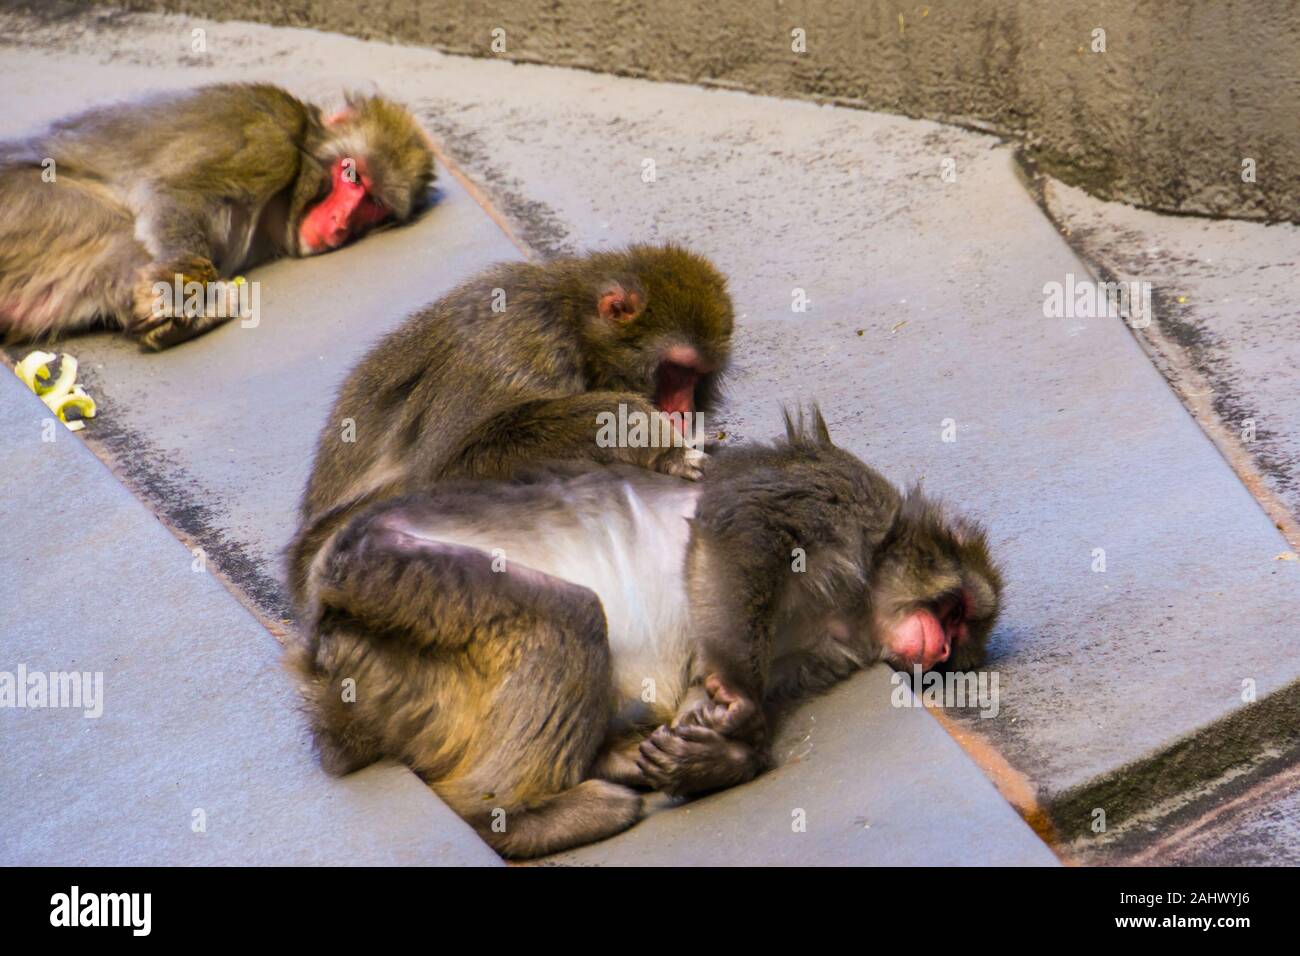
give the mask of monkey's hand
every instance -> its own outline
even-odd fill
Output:
[[[655,471],[692,481],[699,481],[703,474],[703,467],[708,457],[703,451],[689,446],[675,446],[665,450],[653,460],[652,466]]]
[[[676,727],[662,725],[641,743],[636,763],[650,786],[674,796],[682,796],[726,788],[752,779],[762,768],[765,762],[760,752],[743,742],[730,740],[711,728],[696,724],[683,724]]]
[[[191,338],[236,315],[242,315],[240,292],[242,280],[222,281],[212,261],[202,256],[192,256],[168,262],[155,262],[139,271],[134,289],[132,313],[126,332],[138,341],[143,350],[159,351]]]

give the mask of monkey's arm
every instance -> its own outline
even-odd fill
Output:
[[[783,586],[783,570],[788,570],[787,547],[752,528],[737,527],[721,528],[709,525],[709,496],[706,492],[694,523],[686,573],[696,654],[691,678],[703,683],[710,700],[695,708],[696,722],[704,722],[729,736],[762,743],[767,728],[762,706],[768,687],[777,603]]]
[[[232,207],[241,207],[248,215],[256,215],[267,201],[310,172],[313,189],[324,186],[323,174],[304,163],[299,146],[307,120],[306,108],[281,91],[268,100],[268,92],[219,88],[202,93],[182,106],[176,124],[184,130],[183,139],[168,142],[158,133],[168,157],[153,170],[132,171],[128,194],[137,217],[137,233],[156,262],[202,258],[211,260],[227,238],[230,216],[222,216]]]
[[[138,273],[128,330],[145,348],[162,349],[193,337],[232,317],[235,287],[225,282],[218,263],[241,245],[234,233],[240,221],[253,222],[271,199],[294,183],[303,164],[283,116],[260,116],[250,107],[253,116],[229,129],[230,120],[213,130],[221,133],[200,144],[187,144],[190,161],[142,186],[134,186],[130,192],[136,217],[136,232],[152,261]],[[183,290],[189,282],[203,286],[203,310],[183,309],[174,301],[164,308],[154,290],[158,284],[171,289],[178,285]],[[241,265],[234,260],[232,271]],[[220,299],[217,309],[210,305]]]
[[[770,533],[764,533],[766,523],[716,521],[715,506],[705,501],[714,489],[707,489],[693,524],[685,571],[695,653],[690,672],[694,685],[681,703],[671,724],[660,726],[639,743],[634,754],[635,766],[647,785],[674,795],[689,795],[728,787],[750,780],[768,765],[768,722],[764,702],[769,677],[775,603],[778,596],[782,549]]]
[[[441,477],[509,478],[525,465],[546,460],[587,460],[602,464],[625,463],[688,479],[698,479],[704,455],[682,444],[620,441],[616,423],[642,416],[653,428],[668,421],[646,399],[633,393],[595,391],[561,398],[530,401],[512,407],[485,422],[474,439],[453,456]],[[680,442],[680,435],[670,425],[655,434]]]
[[[674,793],[692,793],[728,786],[751,778],[768,764],[768,702],[772,688],[775,626],[791,588],[800,585],[800,550],[824,540],[833,521],[835,493],[821,488],[779,456],[761,452],[723,455],[713,461],[694,518],[685,571],[695,653],[690,678],[702,686],[684,702],[673,723],[656,729],[640,746],[637,765],[655,787]]]

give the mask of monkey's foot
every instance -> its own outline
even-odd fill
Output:
[[[507,814],[504,830],[498,830],[492,823],[484,822],[475,824],[480,836],[502,855],[514,858],[536,857],[607,838],[633,825],[640,818],[643,807],[641,795],[627,788],[605,780],[589,779],[537,806]]]
[[[593,777],[606,780],[633,788],[652,789],[652,785],[647,779],[638,764],[640,740],[635,739],[630,741],[613,746],[606,747],[596,758],[588,775]]]
[[[664,725],[656,729],[640,746],[637,764],[652,787],[675,796],[681,796],[725,788],[752,779],[762,767],[762,759],[758,751],[742,742],[730,740],[711,728],[696,724],[683,724],[675,728]]]
[[[744,741],[758,747],[766,734],[766,719],[762,709],[750,696],[731,692],[716,674],[710,674],[705,680],[704,687],[709,696],[708,700],[681,715],[674,723],[674,727],[693,725],[705,727],[733,740]]]

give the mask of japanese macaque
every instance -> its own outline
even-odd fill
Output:
[[[627,249],[540,264],[509,263],[487,270],[419,312],[377,344],[347,379],[319,439],[314,466],[301,506],[299,531],[289,550],[289,585],[300,609],[312,603],[311,564],[328,549],[329,539],[363,507],[455,478],[507,479],[519,469],[543,460],[584,460],[603,464],[624,463],[684,477],[695,477],[703,455],[681,430],[669,428],[676,441],[601,441],[602,415],[679,424],[712,408],[729,354],[734,313],[724,277],[705,259],[676,245],[636,245]]]
[[[765,767],[774,706],[815,692],[880,659],[899,667],[969,667],[979,662],[999,608],[1001,580],[978,524],[948,514],[916,489],[901,493],[879,474],[833,444],[819,412],[810,423],[787,421],[787,437],[774,445],[727,449],[711,456],[698,483],[626,466],[561,465],[504,481],[454,482],[375,506],[352,519],[323,559],[305,641],[289,653],[305,694],[323,765],[330,773],[345,774],[388,754],[405,760],[503,856],[533,857],[611,836],[638,820],[647,788],[682,796],[745,782]]]
[[[237,272],[281,255],[306,256],[329,251],[379,226],[407,221],[427,202],[434,173],[430,143],[409,111],[382,97],[350,96],[344,108],[328,117],[278,87],[262,84],[225,84],[97,109],[60,122],[30,140],[0,144],[0,338],[36,340],[99,324],[121,329],[147,350],[159,350],[189,339],[240,312]]]

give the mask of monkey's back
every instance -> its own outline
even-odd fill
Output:
[[[686,686],[691,644],[689,609],[683,575],[692,519],[700,493],[699,485],[633,467],[576,467],[535,473],[522,482],[476,482],[462,489],[454,484],[409,501],[403,510],[413,521],[407,532],[433,540],[479,549],[506,565],[521,565],[554,578],[590,589],[599,597],[605,613],[613,665],[615,691],[622,705],[644,702],[651,691],[655,710],[675,707]]]

